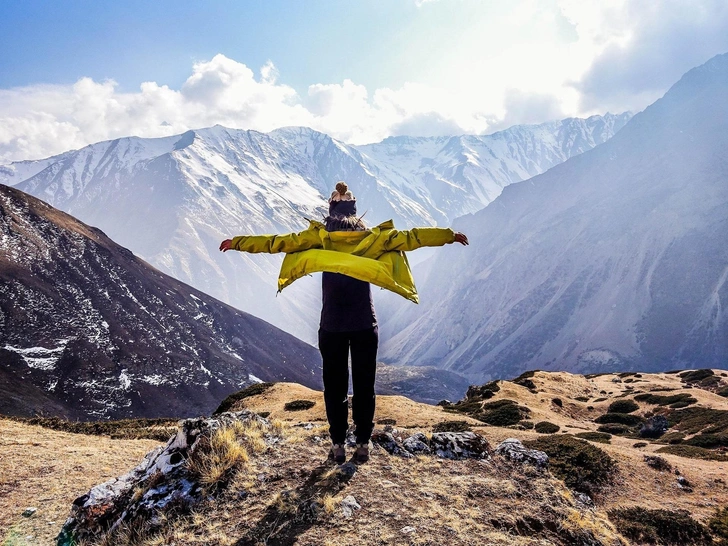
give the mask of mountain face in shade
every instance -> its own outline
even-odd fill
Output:
[[[210,413],[227,394],[256,382],[287,379],[315,387],[320,386],[320,357],[316,349],[262,321],[220,302],[164,274],[109,239],[105,234],[14,188],[0,185],[0,413],[13,415],[52,414],[77,419],[170,416],[191,416]]]
[[[650,370],[725,366],[728,355],[728,243],[728,53],[688,72],[664,97],[635,117],[611,140],[528,181],[509,186],[487,209],[456,222],[456,228],[468,234],[472,245],[467,249],[444,248],[436,257],[426,284],[420,287],[424,307],[416,319],[409,310],[396,318],[401,332],[383,346],[384,361],[440,366],[481,379],[512,376],[530,368],[573,371]]]
[[[539,173],[610,138],[630,118],[629,114],[570,119],[533,126],[518,126],[492,135],[427,138],[394,137],[368,146],[350,146],[307,128],[284,128],[265,134],[216,126],[161,139],[124,138],[92,145],[43,160],[0,166],[0,182],[19,188],[100,229],[165,273],[312,342],[316,339],[320,306],[320,280],[302,279],[276,297],[276,280],[281,257],[218,252],[219,241],[234,234],[296,232],[308,226],[306,218],[320,219],[327,210],[326,200],[338,180],[346,180],[358,198],[359,212],[370,226],[391,218],[400,229],[421,225],[448,225],[456,216],[481,210],[508,185]]]

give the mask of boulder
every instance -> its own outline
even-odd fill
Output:
[[[430,450],[439,457],[450,459],[476,458],[480,459],[489,457],[490,447],[486,439],[482,436],[473,432],[440,432],[438,433],[433,433],[430,442]]]
[[[508,438],[498,445],[495,449],[495,453],[514,462],[523,463],[528,463],[542,469],[547,467],[549,462],[548,455],[541,451],[526,448],[519,439],[512,438]]]
[[[202,488],[185,463],[199,445],[202,438],[210,436],[212,432],[235,421],[257,420],[267,425],[268,421],[252,412],[246,410],[235,413],[224,413],[209,419],[189,419],[181,421],[177,433],[165,445],[149,452],[139,465],[126,474],[96,486],[73,502],[71,513],[57,538],[57,546],[71,546],[87,540],[91,541],[99,535],[141,517],[152,527],[161,523],[161,517],[168,506],[173,506],[175,511],[188,510],[202,498]]]
[[[404,449],[413,454],[429,454],[432,453],[428,444],[428,440],[424,433],[419,432],[404,440],[403,445]]]

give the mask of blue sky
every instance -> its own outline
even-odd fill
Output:
[[[306,125],[352,143],[373,142],[394,134],[432,135],[492,132],[519,123],[537,123],[564,117],[642,109],[664,93],[685,71],[728,49],[728,2],[721,0],[395,0],[137,1],[0,1],[0,162],[45,156],[96,141],[130,135],[161,136],[215,124],[265,131],[284,125]]]

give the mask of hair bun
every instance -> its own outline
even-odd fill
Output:
[[[348,190],[348,186],[345,182],[341,181],[339,181],[335,186],[337,191],[342,195],[346,194]]]

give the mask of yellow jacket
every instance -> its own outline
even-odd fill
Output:
[[[404,253],[425,246],[441,246],[455,241],[455,233],[450,228],[418,228],[402,231],[394,229],[394,223],[390,220],[365,231],[326,231],[324,224],[310,220],[310,226],[302,232],[280,235],[239,236],[232,239],[231,249],[254,253],[286,253],[279,275],[278,284],[279,291],[305,275],[324,271],[344,274],[389,290],[418,304],[418,295],[407,259]]]

